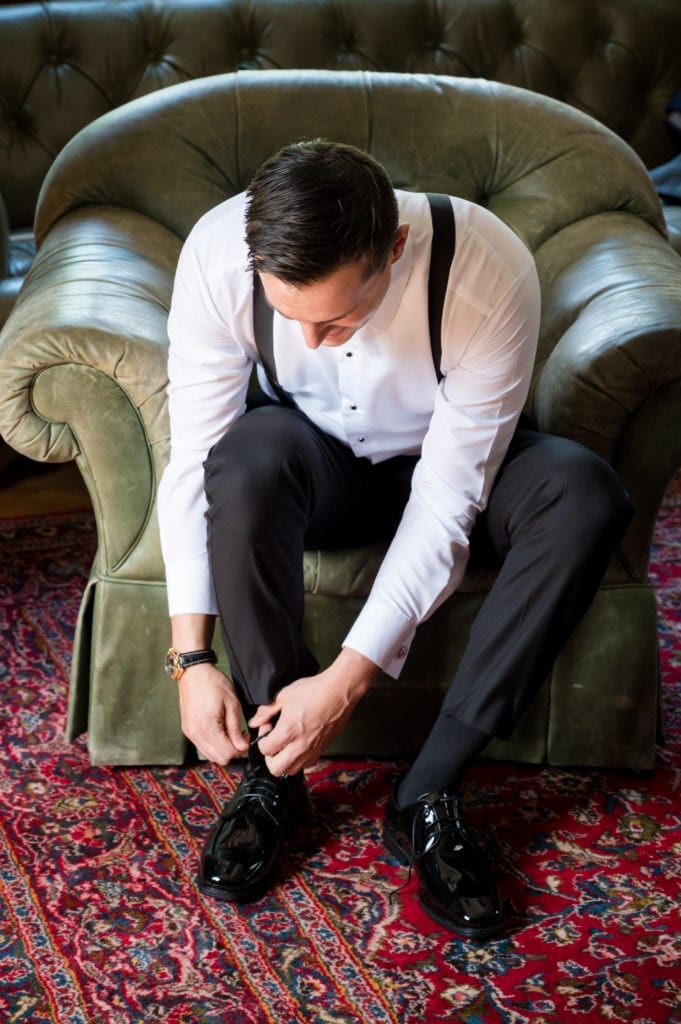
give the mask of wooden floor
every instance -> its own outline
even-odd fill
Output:
[[[19,455],[0,440],[0,518],[38,515],[87,509],[91,507],[90,499],[75,463],[57,464],[38,463]]]

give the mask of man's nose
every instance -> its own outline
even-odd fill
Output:
[[[322,325],[301,321],[300,324],[307,347],[315,349],[322,345],[326,332],[326,328]]]

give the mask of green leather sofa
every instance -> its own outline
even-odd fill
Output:
[[[5,321],[33,255],[32,226],[37,197],[48,168],[62,147],[87,123],[128,101],[185,80],[243,69],[307,68],[425,73],[485,78],[520,86],[563,101],[597,118],[631,144],[649,169],[667,162],[681,147],[664,122],[668,100],[681,85],[681,4],[676,0],[320,0],[60,0],[0,4],[0,326]],[[681,206],[665,208],[671,239],[681,252]]]
[[[322,134],[366,148],[386,166],[396,187],[451,192],[485,204],[518,232],[535,254],[544,296],[541,338],[527,413],[540,428],[577,439],[601,453],[621,473],[637,513],[594,604],[561,655],[546,685],[508,743],[493,741],[489,756],[552,764],[651,767],[661,719],[655,600],[647,572],[651,535],[661,496],[681,463],[681,262],[664,237],[663,217],[648,175],[630,147],[595,120],[549,98],[497,83],[443,76],[321,71],[258,71],[210,77],[161,90],[100,118],[72,140],[46,175],[36,221],[39,254],[0,338],[0,431],[15,448],[36,460],[77,461],[89,488],[97,520],[99,548],[78,621],[70,692],[69,737],[87,730],[91,759],[104,764],[179,763],[186,757],[174,688],[161,669],[169,635],[155,507],[156,488],[169,452],[166,401],[166,322],[176,261],[184,237],[202,212],[245,187],[259,164],[283,143]],[[487,591],[494,567],[471,567],[460,590],[420,630],[399,682],[381,678],[334,747],[336,753],[407,756],[418,746],[456,666],[474,615]],[[338,553],[311,551],[306,554],[306,633],[321,662],[332,658],[367,591],[381,556],[380,546]]]

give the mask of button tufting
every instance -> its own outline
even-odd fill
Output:
[[[681,0],[610,0],[558,5],[542,4],[537,0],[442,0],[405,0],[404,7],[419,13],[409,23],[412,38],[401,39],[406,27],[390,22],[392,2],[359,4],[356,0],[305,0],[300,4],[280,4],[282,16],[271,17],[272,5],[254,0],[215,0],[196,7],[191,0],[176,0],[170,5],[150,0],[134,0],[134,4],[100,4],[115,27],[109,39],[93,3],[76,16],[77,3],[36,22],[32,48],[12,44],[13,22],[0,17],[3,51],[18,66],[0,68],[2,99],[0,122],[6,154],[11,144],[30,134],[38,162],[52,146],[55,122],[65,142],[74,118],[85,118],[129,99],[131,94],[164,86],[169,79],[234,70],[233,65],[286,67],[294,52],[289,14],[314,10],[314,24],[323,24],[323,37],[310,27],[310,40],[303,45],[311,68],[319,61],[343,65],[385,66],[386,71],[434,71],[494,78],[496,66],[502,79],[584,109],[616,130],[659,164],[665,142],[661,114],[668,100],[679,49],[665,43],[665,25],[671,38],[678,38],[678,16],[670,14]],[[0,163],[3,192],[30,206],[38,177],[37,167],[15,165],[16,149]],[[16,83],[24,80],[28,54],[39,54],[34,93],[17,92]],[[216,26],[202,15],[204,8],[229,10],[220,24],[229,44],[209,38]],[[92,81],[78,72],[86,39],[93,48]],[[66,76],[70,88],[49,90],[39,72],[57,84]],[[130,45],[133,31],[135,60],[117,48]],[[27,17],[34,17],[43,4],[26,5]],[[484,194],[475,200],[488,207],[491,199]],[[139,86],[140,72],[147,72],[143,86]],[[196,59],[205,50],[206,66]],[[17,19],[17,28],[26,24],[23,17]]]

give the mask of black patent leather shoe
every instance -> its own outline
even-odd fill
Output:
[[[419,884],[419,903],[429,916],[447,929],[465,938],[484,939],[498,935],[503,927],[500,897],[496,883],[482,853],[467,830],[462,818],[459,795],[442,792],[423,794],[417,802],[403,809],[398,808],[395,799],[396,788],[387,806],[383,830],[385,848],[402,863],[415,867]]]
[[[287,832],[305,821],[308,805],[303,773],[287,778],[274,778],[264,765],[255,765],[248,768],[234,796],[224,809],[205,845],[201,858],[197,883],[201,892],[223,901],[246,902],[260,898],[272,883],[277,871],[282,840]]]

